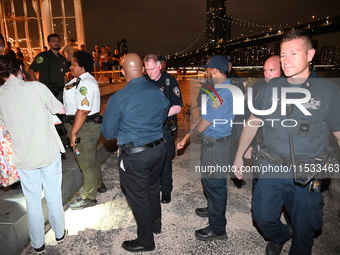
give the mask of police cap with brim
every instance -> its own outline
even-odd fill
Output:
[[[218,56],[214,56],[211,58],[210,59],[206,65],[202,65],[201,67],[206,68],[210,67],[211,68],[215,68],[222,71],[228,71],[229,67],[229,63],[227,59],[224,56],[220,55],[216,55]]]

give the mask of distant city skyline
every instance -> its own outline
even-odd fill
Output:
[[[118,1],[90,0],[83,0],[83,8],[87,48],[90,52],[94,45],[104,45],[108,44],[114,49],[118,42],[125,38],[128,42],[130,52],[135,52],[142,56],[151,52],[165,54],[200,48],[206,41],[205,29],[206,25],[206,0],[183,0],[161,1],[150,0],[146,2],[133,0]],[[231,38],[251,33],[256,34],[273,26],[277,27],[298,24],[298,22],[307,22],[316,19],[322,19],[339,15],[338,8],[338,0],[323,0],[321,5],[317,0],[288,0],[275,2],[274,8],[272,1],[266,0],[257,1],[245,0],[227,0],[227,14],[233,16],[237,22],[232,24]],[[327,45],[340,45],[340,33],[335,33],[325,36],[318,36],[313,39],[320,41],[319,46]]]

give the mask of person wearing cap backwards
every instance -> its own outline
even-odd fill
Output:
[[[229,125],[212,125],[215,119],[224,119],[229,123],[234,120],[232,103],[233,104],[232,94],[229,89],[223,88],[216,88],[210,87],[211,93],[213,97],[208,97],[206,110],[206,114],[202,114],[201,118],[196,125],[177,145],[177,149],[182,149],[192,134],[202,134],[201,167],[210,166],[213,168],[221,167],[229,165],[229,159],[231,140],[232,127]],[[206,173],[202,173],[202,180],[204,191],[208,201],[208,210],[209,226],[195,231],[196,237],[200,240],[207,241],[217,239],[223,239],[227,238],[226,229],[226,206],[227,198],[226,173],[220,172],[211,173],[207,171]],[[201,67],[206,68],[207,78],[212,80],[212,84],[230,84],[230,80],[227,75],[229,65],[227,59],[220,55],[212,57],[207,64]]]

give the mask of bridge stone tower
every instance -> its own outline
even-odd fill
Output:
[[[230,22],[228,22],[227,13],[227,0],[207,0],[206,23],[206,35],[208,44],[216,44],[225,42],[230,39]]]

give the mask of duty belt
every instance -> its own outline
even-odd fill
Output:
[[[102,116],[98,115],[100,114],[98,113],[91,115],[86,118],[85,122],[89,122],[102,123]],[[75,118],[75,115],[66,115],[64,118],[64,122],[69,123],[70,123],[72,126]]]
[[[148,149],[156,146],[162,143],[163,142],[165,142],[165,139],[163,138],[156,140],[150,143],[140,146],[132,148],[129,147],[133,146],[133,143],[130,143],[119,146],[119,147],[123,153],[124,152],[126,155],[130,155],[144,151]]]
[[[284,166],[291,166],[292,164],[291,160],[283,157],[273,152],[266,147],[265,147],[259,151],[259,155],[260,157],[269,161],[269,163],[278,164]],[[322,160],[314,159],[315,160],[310,160],[302,161],[296,160],[296,165],[311,164],[323,163],[322,162]]]
[[[228,136],[216,139],[214,139],[214,142],[219,143],[219,142],[223,142],[229,140],[231,136],[230,135]]]

